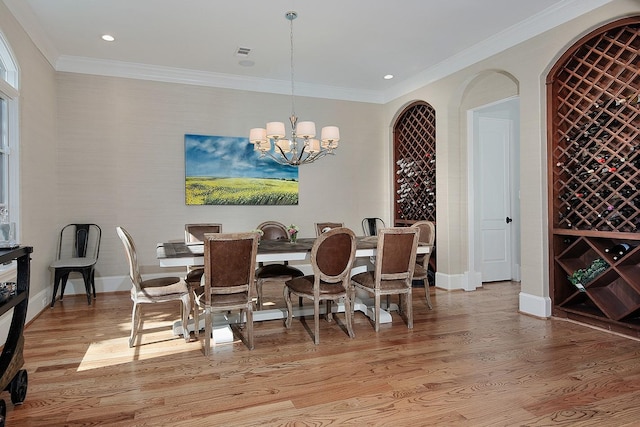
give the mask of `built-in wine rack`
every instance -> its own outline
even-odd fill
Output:
[[[429,104],[422,102],[417,102],[408,106],[398,118],[394,127],[394,210],[395,214],[394,221],[396,226],[409,225],[419,220],[436,221],[436,184],[435,121],[435,110]]]
[[[565,53],[550,72],[548,80],[549,166],[550,176],[549,203],[551,281],[554,315],[571,318],[640,337],[640,78],[638,71],[640,44],[640,16],[611,23],[584,37]],[[608,250],[621,243],[631,247],[622,254],[614,254]],[[587,278],[580,275],[585,272],[593,274]],[[580,284],[581,278],[589,281]]]

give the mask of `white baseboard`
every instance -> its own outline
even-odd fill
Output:
[[[542,297],[520,292],[519,297],[519,312],[542,318],[547,318],[551,317],[551,299],[548,297]]]
[[[446,290],[458,290],[473,291],[482,286],[481,277],[480,273],[472,273],[466,272],[463,274],[454,274],[452,275],[436,272],[435,279],[436,287]]]

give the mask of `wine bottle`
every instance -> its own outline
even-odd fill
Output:
[[[620,243],[615,245],[610,248],[605,248],[605,252],[612,254],[614,262],[615,261],[616,261],[623,257],[631,248],[631,245],[630,245],[626,243]]]

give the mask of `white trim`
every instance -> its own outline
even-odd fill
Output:
[[[551,317],[551,299],[548,297],[542,297],[521,292],[519,294],[519,312],[542,318],[547,318]]]
[[[446,274],[436,271],[435,278],[436,287],[442,289],[450,291],[455,290],[473,291],[482,286],[479,273],[472,273],[466,272],[462,274]]]
[[[291,91],[291,83],[286,81],[242,76],[236,75],[192,70],[135,63],[102,60],[82,57],[66,56],[60,56],[56,62],[55,67],[57,71],[127,78],[211,87],[289,95]],[[309,97],[375,103],[379,104],[383,103],[382,94],[376,91],[317,85],[296,82],[296,95]]]
[[[0,79],[0,81],[4,81],[14,89],[17,91],[19,87],[19,69],[15,60],[15,57],[7,40],[3,33],[0,30],[0,57],[6,69],[7,74],[6,79],[4,78]],[[7,95],[11,95],[11,91],[4,91]]]

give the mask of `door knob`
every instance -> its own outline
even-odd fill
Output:
[[[508,224],[512,222],[514,220],[512,219],[511,218],[507,216],[506,219],[506,223]]]

